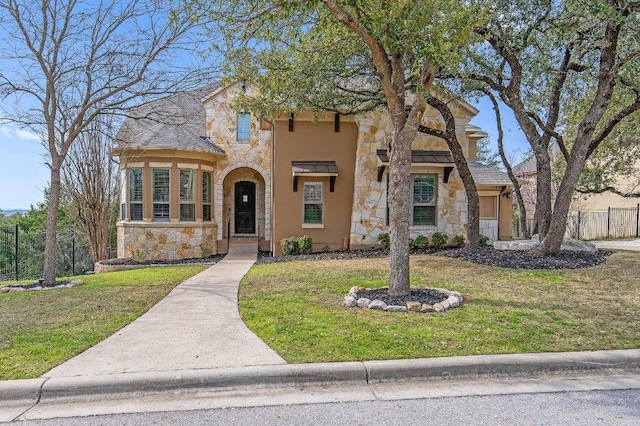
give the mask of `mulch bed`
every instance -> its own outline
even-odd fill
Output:
[[[576,269],[594,266],[603,263],[612,252],[605,250],[599,250],[593,253],[574,251],[560,251],[556,256],[538,257],[531,255],[528,251],[506,250],[497,250],[492,247],[479,247],[477,248],[452,248],[438,251],[432,248],[418,251],[412,251],[412,254],[421,254],[445,256],[479,264],[515,269]],[[374,258],[387,257],[388,253],[381,250],[369,250],[367,251],[341,251],[316,253],[308,255],[283,256],[273,257],[261,252],[258,257],[257,264],[264,264],[302,260],[356,259],[361,258]]]
[[[120,258],[105,260],[99,262],[105,265],[170,265],[193,264],[198,264],[202,263],[207,264],[215,264],[224,258],[226,254],[219,254],[204,258],[197,258],[177,260],[155,260],[147,261],[135,260],[131,258]]]

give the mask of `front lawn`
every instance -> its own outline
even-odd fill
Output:
[[[207,265],[159,267],[76,277],[86,283],[81,286],[67,289],[26,292],[0,293],[0,380],[37,377],[59,364],[103,340],[144,313],[165,296],[180,282],[204,270]]]
[[[388,262],[387,258],[348,260],[301,261],[254,266],[243,279],[240,290],[240,312],[247,325],[289,363],[345,361],[487,354],[640,348],[640,253],[618,252],[609,257],[605,264],[585,269],[554,271],[502,269],[444,257],[428,256],[411,256],[412,284],[446,288],[460,292],[466,297],[464,306],[442,313],[391,313],[343,307],[343,298],[352,286],[378,287],[386,285]]]

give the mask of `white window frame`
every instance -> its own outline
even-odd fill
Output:
[[[303,182],[303,195],[302,224],[302,228],[324,228],[324,182],[313,181],[315,182]],[[315,222],[305,222],[306,218],[305,214],[307,205],[320,205],[321,220],[319,223]],[[320,187],[320,200],[311,200],[307,199],[307,187],[313,187],[311,186]]]
[[[135,221],[139,221],[143,220],[144,214],[144,206],[143,202],[144,196],[144,168],[131,168],[127,170],[128,183],[129,189],[128,208],[128,212],[129,220]],[[136,191],[133,187],[134,181],[131,177],[131,173],[135,171],[140,173],[140,182],[139,191]],[[140,216],[135,218],[133,214],[133,206],[137,206],[140,205]],[[139,198],[134,196],[136,192],[139,192]]]
[[[152,199],[153,209],[152,213],[153,221],[166,222],[170,221],[171,211],[170,212],[171,189],[171,168],[153,168],[152,171]],[[166,172],[168,177],[167,184],[167,189],[166,200],[160,200],[156,199],[156,172]],[[164,206],[167,205],[167,215],[157,216],[156,210],[156,206]]]
[[[193,169],[179,169],[179,221],[195,221],[196,217],[196,181],[197,171]],[[191,215],[187,216],[183,214],[183,207],[187,206],[190,206]],[[191,187],[190,193],[183,191],[188,185],[192,186]],[[183,177],[186,177],[186,182],[183,182]]]
[[[437,226],[438,209],[437,205],[438,191],[438,175],[430,173],[417,173],[411,175],[411,199],[410,220],[411,226],[421,227],[428,226]],[[433,202],[425,203],[415,203],[414,198],[415,182],[418,177],[429,177],[433,179],[434,189]],[[414,211],[415,207],[419,207],[422,206],[433,206],[434,210],[434,218],[433,223],[427,224],[416,224],[414,221]]]
[[[203,216],[203,221],[210,221],[213,219],[212,208],[212,181],[213,177],[211,171],[202,171],[202,194]],[[205,214],[205,206],[209,206],[209,217],[207,218]],[[205,183],[205,176],[209,175],[208,186],[208,192]]]

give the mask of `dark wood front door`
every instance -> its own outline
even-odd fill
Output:
[[[235,234],[255,234],[255,189],[256,185],[252,182],[243,181],[235,183]]]

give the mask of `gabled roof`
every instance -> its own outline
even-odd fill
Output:
[[[511,185],[512,183],[507,174],[499,170],[482,164],[476,161],[468,161],[468,166],[476,184],[501,185]]]
[[[537,173],[537,164],[535,156],[531,155],[531,156],[514,166],[512,170],[515,176],[520,176]]]
[[[218,85],[210,85],[188,92],[178,93],[156,101],[137,107],[132,110],[115,137],[116,152],[133,149],[180,149],[192,151],[209,152],[215,154],[224,154],[223,150],[211,141],[206,135],[206,114],[201,98],[214,90]]]

